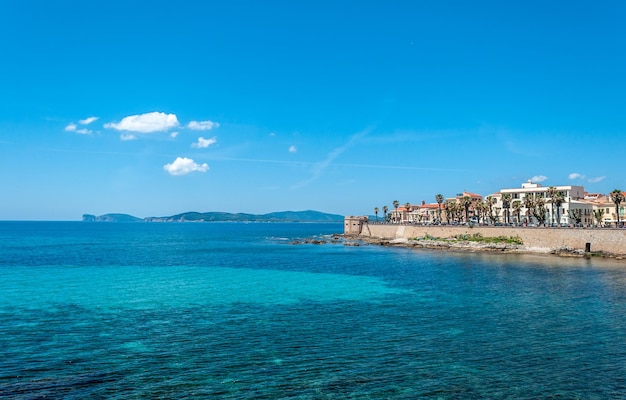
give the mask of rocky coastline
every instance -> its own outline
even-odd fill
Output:
[[[569,247],[552,248],[542,247],[530,247],[522,244],[499,242],[500,243],[478,242],[467,240],[461,240],[454,238],[445,239],[437,238],[417,238],[413,239],[401,238],[390,239],[386,238],[369,237],[363,236],[356,240],[364,244],[394,247],[419,248],[426,249],[471,252],[512,253],[523,254],[553,255],[562,257],[597,258],[610,258],[618,260],[623,260],[624,256],[602,252],[586,252],[582,249],[576,249]]]
[[[582,249],[576,249],[569,247],[552,248],[544,247],[532,247],[517,243],[509,243],[505,241],[493,242],[480,242],[455,238],[435,238],[431,237],[413,238],[386,238],[366,236],[346,236],[342,234],[336,234],[328,236],[299,239],[294,239],[291,244],[310,244],[314,245],[339,244],[346,246],[360,246],[373,245],[377,246],[411,248],[463,252],[480,252],[499,253],[549,255],[564,257],[589,258],[609,258],[623,261],[625,256],[603,252],[586,252]]]

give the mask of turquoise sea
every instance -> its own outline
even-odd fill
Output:
[[[593,399],[626,398],[626,266],[625,262],[532,256],[460,253],[367,246],[292,244],[293,240],[342,232],[342,224],[0,222],[0,398],[21,399],[139,399],[149,398],[182,399],[222,398],[227,399],[416,399],[533,399],[538,398]]]

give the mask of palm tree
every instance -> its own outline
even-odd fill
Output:
[[[509,211],[511,204],[512,197],[511,193],[503,193],[502,196],[503,209],[505,210],[505,220],[504,222],[508,224],[510,221],[509,215]]]
[[[392,203],[393,206],[396,212],[394,217],[393,217],[395,221],[395,217],[396,219],[398,212],[397,214],[397,210],[400,204],[398,200],[394,200]]]
[[[479,204],[479,207],[482,213],[483,217],[483,223],[486,224],[487,217],[489,214],[491,206],[490,205],[486,198],[484,201]]]
[[[531,216],[532,212],[534,209],[535,205],[535,201],[533,197],[529,194],[526,194],[523,199],[523,203],[525,208],[526,208],[527,219],[527,223],[532,223]]]
[[[444,204],[444,209],[446,213],[446,217],[447,223],[450,223],[456,211],[456,202],[451,200],[447,200]]]
[[[498,221],[497,220],[497,215],[494,215],[493,209],[493,205],[496,203],[496,199],[491,196],[487,196],[485,200],[486,211],[488,211],[491,222],[493,224]]]
[[[521,201],[519,200],[515,200],[512,202],[513,214],[517,214],[517,222],[519,225],[520,220],[520,216],[522,205]]]
[[[409,219],[409,214],[412,208],[410,203],[408,201],[406,204],[405,202],[406,216],[406,220],[408,223]]]
[[[557,224],[560,225],[560,219],[561,221],[560,214],[560,210],[562,205],[565,201],[565,199],[564,194],[560,191],[558,191],[555,195],[552,200],[553,203],[556,207]]]
[[[551,204],[552,224],[556,223],[555,222],[555,209],[554,211],[555,203],[555,198],[557,194],[557,190],[555,186],[551,186],[547,189],[546,193],[550,200],[549,200]]]
[[[474,208],[475,215],[477,218],[478,223],[480,223],[483,213],[482,202],[478,201],[476,201],[473,205],[473,210]]]
[[[435,199],[439,207],[438,210],[439,217],[439,221],[441,224],[441,219],[442,209],[441,209],[444,198],[442,194],[437,194],[435,197]]]
[[[384,205],[382,209],[383,209],[384,217],[384,221],[387,222],[387,218],[388,206]]]
[[[460,223],[461,222],[463,218],[464,208],[460,203],[456,202],[455,203],[454,209],[455,213],[455,220],[459,222]]]
[[[374,210],[376,218],[376,222],[378,222],[378,218],[379,208],[377,207],[375,207]]]
[[[626,200],[626,199],[623,192],[619,189],[615,189],[610,193],[610,197],[613,202],[615,203],[615,207],[617,218],[617,223],[616,227],[621,225],[620,224],[620,214],[619,205]]]
[[[468,196],[463,196],[460,200],[460,204],[464,210],[465,212],[465,222],[469,222],[469,209],[472,201],[470,197]]]
[[[535,199],[534,204],[535,206],[533,210],[533,214],[538,221],[539,225],[545,224],[546,219],[546,215],[545,200],[541,197],[539,197]]]

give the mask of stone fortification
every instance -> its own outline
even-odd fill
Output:
[[[548,252],[566,248],[584,251],[589,242],[591,252],[600,252],[622,256],[626,255],[626,229],[556,228],[532,227],[501,227],[483,226],[479,227],[435,225],[425,226],[385,224],[375,224],[361,221],[359,232],[357,225],[351,225],[352,229],[346,229],[344,233],[348,236],[357,236],[388,239],[413,238],[428,236],[443,238],[450,238],[459,235],[473,235],[478,233],[485,237],[516,236],[522,239],[524,247],[532,250]]]

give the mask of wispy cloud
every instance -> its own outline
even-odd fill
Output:
[[[134,134],[128,133],[123,133],[121,134],[120,135],[120,140],[124,141],[128,141],[137,140],[137,138]]]
[[[568,177],[570,180],[583,179],[585,178],[585,175],[584,175],[577,173],[570,173],[568,176]]]
[[[535,175],[537,176],[533,176],[530,180],[534,183],[539,183],[547,180],[548,178],[547,176],[541,175]]]
[[[206,139],[202,137],[199,137],[197,142],[193,143],[191,147],[198,148],[206,148],[213,144],[217,142],[217,138],[215,137],[209,138],[211,139]]]
[[[192,130],[211,130],[211,129],[219,127],[220,125],[219,123],[207,120],[208,121],[192,121],[187,124],[187,128],[188,128]]]
[[[78,129],[78,125],[76,123],[72,122],[65,126],[64,130],[70,132],[74,132],[78,134],[87,135],[91,134],[94,132],[92,130],[85,128]],[[90,117],[78,121],[78,124],[82,125],[86,125],[90,124],[98,119],[98,117],[92,116],[94,117]]]
[[[78,129],[78,126],[74,123],[69,123],[64,129],[69,132],[74,132],[78,134],[87,135],[93,133],[91,130],[84,128]]]
[[[296,146],[293,145],[289,147],[288,151],[291,153],[296,153],[297,151],[297,150]]]
[[[85,119],[79,120],[79,124],[83,125],[87,125],[92,123],[99,119],[99,117],[92,116]]]
[[[188,158],[184,157],[177,157],[174,162],[164,165],[164,170],[168,172],[170,175],[177,176],[185,175],[194,172],[205,172],[209,170],[209,166],[205,163],[201,164],[196,163],[193,159]]]
[[[142,133],[146,133],[163,132],[180,125],[175,114],[166,114],[162,112],[151,112],[146,114],[133,115],[125,117],[119,122],[113,122],[105,124],[104,127],[120,131],[124,131]]]
[[[599,176],[601,177],[590,178],[589,177],[588,182],[593,183],[597,183],[602,181],[607,177],[605,176]]]
[[[312,172],[312,176],[308,179],[298,183],[292,186],[292,189],[298,189],[306,186],[318,179],[328,167],[332,164],[334,160],[355,144],[374,129],[370,127],[354,135],[343,145],[334,149],[327,155],[326,159],[323,160],[314,164]]]

